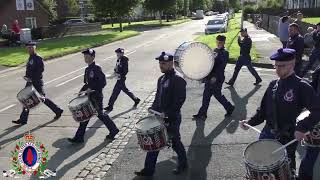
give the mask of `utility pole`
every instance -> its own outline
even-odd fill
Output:
[[[241,20],[241,27],[239,28],[243,28],[243,26],[244,16],[243,18],[244,12],[243,14],[244,10],[244,0],[241,0],[241,4],[242,8],[240,9],[242,9]]]

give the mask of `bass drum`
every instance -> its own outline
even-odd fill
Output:
[[[186,42],[182,44],[176,49],[174,56],[174,63],[175,69],[189,79],[194,80],[199,80],[199,81],[206,77],[212,70],[214,63],[214,58],[216,57],[216,53],[208,46],[205,44],[198,42]]]

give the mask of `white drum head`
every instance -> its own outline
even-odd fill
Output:
[[[36,89],[32,86],[28,86],[24,88],[17,94],[18,99],[25,99],[29,97],[32,93],[33,92],[37,93],[36,92]]]
[[[207,76],[211,71],[213,67],[214,63],[214,55],[212,49],[208,46],[202,43],[197,42],[193,42],[188,45],[188,46],[181,54],[181,58],[179,64],[180,67],[182,72],[187,78],[195,80],[200,80]]]
[[[273,154],[271,153],[275,150],[281,147],[282,145],[278,142],[274,140],[270,140],[266,139],[264,140],[260,140],[252,143],[248,145],[244,153],[244,157],[246,161],[247,162],[254,166],[258,166],[259,167],[264,166],[266,167],[275,165],[277,162],[283,160],[283,159],[286,155],[286,151],[284,150],[278,151],[277,153]]]
[[[69,102],[69,107],[75,107],[81,104],[87,103],[89,100],[88,96],[80,96],[75,98]]]
[[[144,118],[139,122],[136,124],[136,128],[141,131],[147,131],[153,128],[157,127],[161,125],[161,123],[156,116],[149,116],[145,118]]]

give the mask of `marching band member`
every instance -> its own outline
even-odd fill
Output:
[[[218,35],[216,39],[217,41],[217,46],[214,50],[217,54],[216,58],[215,56],[214,64],[213,68],[211,72],[208,76],[204,78],[205,86],[203,94],[202,106],[201,107],[196,115],[193,115],[193,118],[198,119],[206,119],[207,117],[207,112],[210,102],[211,97],[212,95],[222,104],[226,111],[225,117],[231,116],[232,112],[233,112],[235,107],[229,102],[221,92],[223,83],[225,79],[225,74],[224,76],[225,68],[226,67],[229,57],[229,52],[225,50],[224,46],[226,38],[224,35]]]
[[[85,85],[82,88],[80,92],[86,91],[91,94],[89,94],[89,98],[96,110],[98,114],[98,118],[103,122],[108,129],[110,133],[105,138],[113,140],[116,135],[119,131],[115,124],[109,117],[109,116],[103,113],[103,95],[102,91],[106,84],[105,74],[102,71],[101,67],[95,64],[95,51],[92,49],[88,49],[83,51],[85,63],[89,66],[85,69],[84,80]],[[72,143],[84,143],[84,137],[85,131],[89,121],[85,121],[80,123],[78,130],[73,138],[68,138],[68,141]],[[90,93],[91,89],[94,91]]]
[[[160,71],[165,74],[158,79],[156,96],[154,101],[150,109],[163,113],[163,116],[166,117],[164,122],[168,123],[167,130],[170,138],[172,142],[172,146],[173,150],[177,153],[178,157],[178,163],[177,168],[173,170],[173,174],[179,174],[188,168],[186,153],[184,146],[181,141],[180,132],[179,132],[181,120],[181,114],[180,110],[185,101],[186,97],[186,81],[176,73],[173,67],[173,56],[164,52],[160,56],[155,59],[159,61]],[[146,156],[144,167],[141,171],[134,173],[138,176],[152,176],[155,171],[155,167],[159,151],[154,152],[148,152]]]
[[[109,100],[108,106],[105,108],[104,109],[109,112],[113,110],[113,106],[121,91],[122,91],[128,95],[134,102],[134,107],[135,107],[140,103],[140,99],[135,96],[134,95],[126,86],[125,82],[127,73],[128,73],[128,63],[129,59],[125,56],[124,55],[124,49],[120,48],[119,48],[115,50],[115,52],[117,55],[117,61],[115,69],[114,68],[115,73],[119,75],[120,77],[120,79],[118,79],[115,85],[111,96]]]
[[[233,86],[237,78],[239,72],[244,65],[247,66],[247,67],[251,74],[255,77],[256,81],[254,84],[255,85],[259,85],[262,81],[262,80],[252,65],[251,60],[250,51],[252,47],[252,41],[250,37],[247,32],[247,29],[245,28],[240,30],[241,35],[243,38],[243,40],[241,40],[240,36],[238,39],[238,43],[240,47],[240,55],[236,63],[235,69],[232,77],[226,84]]]
[[[36,43],[34,42],[30,42],[26,44],[26,45],[29,55],[30,55],[26,66],[26,73],[25,78],[27,81],[26,86],[33,85],[36,90],[44,97],[43,102],[46,106],[50,108],[56,115],[55,114],[54,120],[56,120],[60,118],[63,112],[63,110],[61,109],[49,99],[45,97],[45,93],[43,87],[43,79],[42,81],[44,69],[44,65],[42,57],[37,54],[36,49]],[[21,125],[27,124],[29,113],[29,109],[23,108],[22,112],[19,119],[15,121],[12,121],[13,123]]]
[[[301,162],[299,170],[299,180],[313,180],[314,173],[319,171],[313,171],[315,170],[319,170],[320,168],[319,166],[315,167],[316,164],[320,164],[319,163],[315,163],[320,160],[320,156],[319,155],[320,151],[320,147],[316,147],[306,146],[306,150],[305,154],[302,159]],[[312,75],[312,82],[310,83],[318,95],[319,95],[320,89],[320,66],[318,66]]]
[[[252,126],[256,126],[262,123],[266,120],[266,123],[260,135],[259,139],[277,139],[280,143],[285,144],[294,139],[301,140],[306,137],[305,133],[313,128],[313,126],[318,123],[320,115],[318,109],[320,108],[319,103],[319,99],[311,85],[296,75],[294,71],[295,61],[295,50],[287,48],[281,48],[269,58],[275,61],[276,72],[279,78],[278,80],[275,80],[270,83],[262,99],[261,104],[256,113],[250,120],[246,120],[240,121],[240,127],[246,130],[249,128],[244,124],[248,124]],[[297,141],[287,147],[288,158],[290,159],[290,166],[294,171],[296,168],[295,153],[297,145]],[[301,121],[296,126],[296,120],[297,118],[304,108],[308,109],[311,113],[309,117]]]

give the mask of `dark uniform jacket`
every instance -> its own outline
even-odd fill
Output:
[[[116,66],[114,70],[116,73],[120,75],[120,79],[123,80],[125,80],[126,76],[128,72],[128,63],[129,59],[125,56],[123,56],[117,60]]]
[[[180,113],[180,110],[185,101],[186,97],[186,82],[181,76],[177,75],[174,69],[162,75],[158,80],[156,96],[151,108],[159,112],[163,112],[167,117],[168,115],[168,119],[175,119],[177,113]]]
[[[252,46],[252,41],[250,37],[249,36],[245,36],[242,41],[239,36],[238,43],[240,47],[240,55],[244,55],[248,56],[250,55],[250,51]]]
[[[44,70],[44,64],[42,59],[39,55],[35,54],[34,55],[30,55],[27,63],[26,70],[26,74],[25,76],[30,79],[31,79],[33,85],[36,86],[42,86],[43,84],[42,80],[43,76],[42,74]]]
[[[286,133],[292,137],[295,130],[298,130],[304,132],[311,130],[313,126],[317,124],[320,119],[319,107],[319,99],[314,90],[308,83],[294,74],[285,79],[276,80],[271,82],[264,95],[260,107],[256,113],[249,121],[249,125],[255,126],[260,124],[266,120],[266,126],[272,129],[276,129],[277,126],[279,134]],[[309,117],[304,120],[300,121],[296,127],[296,120],[297,118],[304,108],[308,109],[311,113]],[[273,98],[273,90],[276,84],[278,84],[275,97],[275,104]]]
[[[85,70],[84,78],[84,82],[85,84],[81,90],[83,91],[89,88],[96,91],[94,92],[99,95],[102,95],[102,89],[106,86],[106,82],[105,75],[102,71],[101,67],[100,66],[95,64],[95,62],[94,62],[88,66]]]
[[[317,49],[320,49],[320,31],[316,31],[315,32],[314,31],[312,35],[315,45],[314,43],[314,47]]]
[[[219,49],[217,48],[213,51],[217,53],[217,55],[214,60],[214,64],[213,68],[211,72],[204,80],[207,81],[211,79],[213,77],[215,77],[217,82],[224,82],[225,78],[224,72],[225,74],[225,68],[227,64],[229,57],[229,52],[227,51],[223,48]]]
[[[302,59],[303,54],[304,50],[304,39],[301,35],[297,34],[297,35],[290,37],[287,43],[287,48],[290,48],[295,50],[296,52],[296,59],[297,61],[301,61]]]

